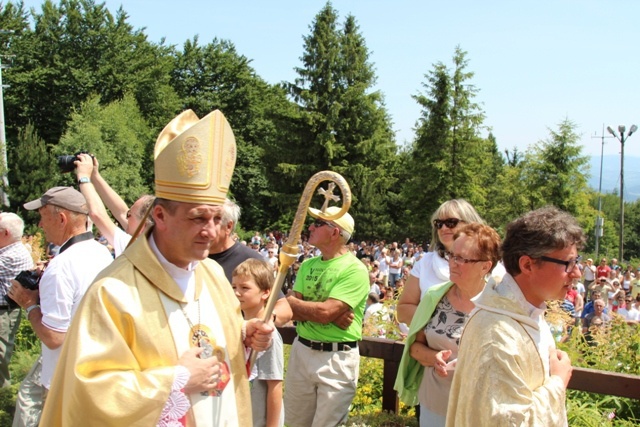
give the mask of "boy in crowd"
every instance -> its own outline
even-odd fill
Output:
[[[280,427],[284,425],[283,399],[283,390],[282,386],[284,371],[283,343],[280,335],[276,329],[273,334],[271,347],[265,351],[259,354],[249,378],[251,385],[251,396],[253,412],[253,427]],[[245,320],[253,318],[263,319],[265,306],[269,296],[275,279],[271,268],[266,262],[255,259],[248,259],[236,267],[232,275],[232,286],[239,301]]]

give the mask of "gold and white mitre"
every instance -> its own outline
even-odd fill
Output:
[[[200,120],[192,110],[186,110],[173,119],[162,131],[156,141],[154,152],[155,180],[155,197],[182,202],[221,205],[223,204],[228,192],[236,161],[236,143],[231,127],[222,113],[217,109]]]

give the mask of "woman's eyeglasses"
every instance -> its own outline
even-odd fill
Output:
[[[488,260],[476,259],[467,259],[449,252],[445,252],[444,256],[445,260],[450,261],[452,261],[458,265],[470,263],[474,263],[487,261]]]
[[[441,219],[436,219],[433,221],[433,225],[438,229],[442,229],[443,225],[450,229],[452,229],[456,227],[460,222],[465,222],[457,218],[446,218],[448,219],[439,220]]]

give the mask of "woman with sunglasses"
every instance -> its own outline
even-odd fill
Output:
[[[420,426],[444,426],[450,389],[462,330],[470,312],[475,307],[471,299],[483,290],[486,279],[498,262],[500,251],[500,236],[489,226],[477,223],[472,223],[460,227],[451,246],[451,252],[444,253],[450,268],[451,280],[430,288],[420,303],[413,319],[403,353],[395,386],[401,400],[410,405],[420,404]]]
[[[431,216],[432,236],[429,251],[424,254],[420,260],[415,263],[406,282],[398,303],[397,316],[399,322],[410,324],[417,307],[421,299],[429,288],[435,285],[449,280],[449,265],[444,257],[445,251],[451,251],[453,243],[453,237],[458,228],[466,223],[485,223],[470,203],[463,199],[454,199],[443,203]]]

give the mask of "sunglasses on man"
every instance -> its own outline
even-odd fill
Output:
[[[336,227],[335,225],[323,220],[319,219],[315,219],[313,223],[312,223],[316,229],[326,225],[327,226],[334,228]]]

